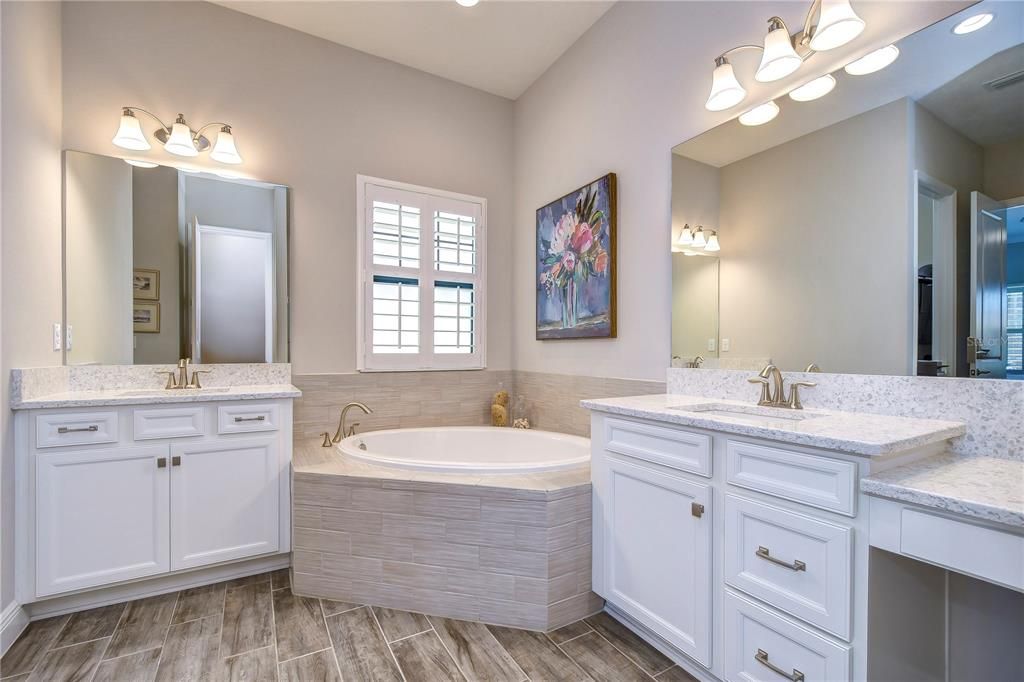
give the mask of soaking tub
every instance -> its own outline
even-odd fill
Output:
[[[344,455],[380,465],[428,471],[478,474],[527,473],[569,469],[590,463],[590,440],[585,438],[546,431],[488,427],[433,427],[386,430],[357,434],[344,439],[336,446]]]

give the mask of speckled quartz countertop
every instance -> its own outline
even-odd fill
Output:
[[[242,385],[196,389],[167,390],[163,389],[121,389],[82,391],[74,391],[44,395],[24,400],[12,401],[11,408],[15,410],[157,404],[196,402],[297,398],[301,396],[301,391],[291,384],[269,384],[265,385]]]
[[[946,453],[874,474],[861,480],[861,490],[870,495],[888,498],[1007,525],[1024,528],[1024,461],[987,457],[967,457]]]
[[[780,408],[758,408],[751,403],[676,394],[656,394],[652,395],[581,401],[581,405],[589,409],[623,416],[647,419],[806,446],[870,456],[882,456],[944,441],[964,434],[967,428],[963,422],[933,420],[837,411],[808,409],[798,412]],[[718,412],[732,408],[753,413],[733,416],[686,410],[697,406],[722,408]]]

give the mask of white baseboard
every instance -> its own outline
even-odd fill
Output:
[[[28,611],[19,604],[13,601],[0,613],[0,656],[4,655],[29,624],[30,618]]]
[[[255,559],[216,566],[175,574],[161,576],[103,588],[98,588],[71,594],[58,596],[24,605],[27,615],[26,622],[44,618],[172,592],[279,569],[290,566],[290,552]]]

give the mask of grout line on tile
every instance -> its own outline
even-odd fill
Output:
[[[401,677],[403,682],[407,682],[405,675],[390,644],[387,640],[387,638],[372,606],[367,605],[365,608],[367,608],[379,631],[387,649],[392,658]]]
[[[171,625],[168,623],[162,644],[159,652],[155,669],[158,675],[159,670],[162,665],[162,658]],[[171,610],[171,620],[173,620],[173,615],[180,601],[181,592],[180,591],[176,594],[175,603]]]
[[[389,645],[397,643],[424,633],[430,632],[434,629],[431,626],[431,628],[398,638],[392,641],[388,641]]]
[[[431,626],[431,629],[455,665],[457,669],[465,680],[469,680],[459,663],[437,631],[434,625],[433,618],[427,615],[427,619]]]
[[[327,651],[333,650],[333,645],[329,647],[314,651],[287,659],[282,660],[278,662],[279,665],[288,662],[300,659],[309,656]]]
[[[639,670],[642,674],[652,679],[655,677],[647,672],[636,663],[633,658],[610,640],[602,635],[603,634],[593,628],[592,631],[599,637],[608,643],[611,647],[617,651],[627,659],[629,663]]]

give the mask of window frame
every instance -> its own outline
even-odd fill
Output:
[[[486,368],[486,294],[487,198],[480,197],[364,175],[356,175],[357,216],[357,370],[363,372],[480,370]],[[373,327],[373,277],[378,276],[416,278],[419,286],[419,353],[374,353],[372,341]],[[373,264],[372,212],[374,200],[410,205],[400,199],[415,194],[416,204],[420,209],[420,256],[418,268]],[[434,285],[436,281],[472,283],[474,295],[473,337],[474,353],[434,353]],[[471,274],[436,270],[434,260],[434,212],[439,211],[461,213],[467,204],[472,206],[476,220],[475,241],[476,250],[475,272]]]

